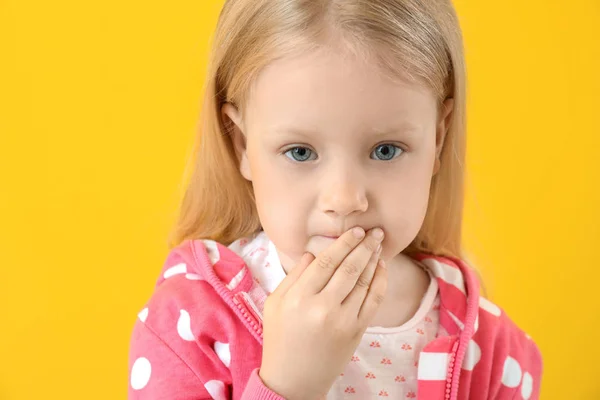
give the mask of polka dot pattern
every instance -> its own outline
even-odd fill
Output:
[[[448,315],[450,315],[450,316],[460,329],[460,330],[464,330],[464,323],[457,317],[451,312],[449,311],[447,311]]]
[[[134,363],[131,370],[130,377],[130,383],[131,387],[135,390],[140,390],[144,388],[148,383],[151,375],[151,365],[148,359],[143,357],[139,357]]]
[[[522,371],[520,366],[518,362],[512,357],[508,356],[505,361],[503,369],[502,383],[506,386],[510,388],[516,388],[520,384],[522,375]]]
[[[243,269],[237,274],[232,279],[226,286],[229,290],[234,290],[239,284],[242,280],[245,275],[246,271]]]
[[[213,265],[217,263],[220,259],[220,251],[219,253],[217,242],[216,242],[212,240],[203,240],[203,242],[207,251],[210,260]]]
[[[183,274],[187,272],[187,266],[185,263],[181,263],[167,269],[164,273],[163,275],[164,279],[167,279],[171,277],[179,274]]]
[[[454,286],[464,294],[466,292],[464,284],[464,280],[461,271],[457,268],[438,261],[434,259],[427,259],[422,262],[426,265],[433,271],[435,276],[449,284]]]
[[[200,275],[192,273],[188,273],[185,275],[188,280],[201,280],[203,279]]]
[[[501,315],[501,311],[499,307],[490,301],[483,297],[479,297],[479,304],[482,309],[490,313],[495,316],[499,317]]]
[[[525,372],[523,376],[522,386],[521,389],[521,393],[524,400],[528,400],[530,397],[532,393],[533,389],[533,379],[531,375],[527,372]]]
[[[463,369],[470,371],[472,371],[477,364],[481,358],[481,350],[478,344],[474,340],[470,340],[465,357],[463,363]]]
[[[206,382],[204,386],[213,399],[218,400],[227,400],[224,382],[216,380],[212,380],[207,382]]]
[[[447,368],[449,360],[449,354],[447,353],[421,352],[419,360],[418,377],[419,380],[445,380],[447,372]]]
[[[191,321],[189,313],[185,310],[180,310],[180,316],[177,323],[177,331],[179,335],[183,340],[188,341],[194,341],[195,339],[191,329]]]
[[[148,314],[149,311],[147,307],[140,311],[139,315],[138,313],[138,318],[143,322],[145,322],[147,318]]]
[[[230,347],[229,343],[224,343],[217,341],[216,341],[214,345],[214,348],[215,352],[219,358],[224,364],[225,366],[229,367],[231,362],[231,356]]]

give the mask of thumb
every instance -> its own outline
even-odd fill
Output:
[[[301,258],[299,262],[290,272],[279,285],[273,293],[280,295],[284,295],[289,289],[298,279],[311,263],[315,260],[315,256],[309,252],[305,252]]]

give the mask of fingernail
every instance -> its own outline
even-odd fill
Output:
[[[373,237],[379,240],[380,239],[382,239],[384,234],[382,230],[379,228],[375,228],[373,232]]]
[[[385,261],[382,259],[379,260],[379,265],[380,267],[385,269],[386,267],[387,269]]]
[[[352,231],[354,235],[357,239],[360,239],[364,237],[365,233],[364,229],[360,227],[356,227],[352,229]]]

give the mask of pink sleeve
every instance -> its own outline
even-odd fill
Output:
[[[507,400],[518,399],[536,400],[540,399],[540,392],[543,367],[541,354],[536,344],[521,331],[517,328],[510,333],[513,337],[501,339],[500,345],[496,347],[496,355],[492,364],[493,371],[496,371],[493,383],[490,387],[490,394],[489,399]]]
[[[147,326],[142,322],[138,320],[134,327],[130,351],[129,364],[130,378],[128,399],[153,400],[196,400],[213,399],[224,400],[232,398],[230,387],[226,382],[228,377],[222,376],[223,380],[213,379],[205,381],[195,373],[193,369]],[[241,400],[286,400],[265,386],[258,374],[258,369],[254,369],[241,396]],[[206,367],[201,369],[214,378],[219,376],[218,369],[210,369],[210,361],[206,360]]]
[[[540,393],[543,370],[543,363],[541,353],[536,344],[529,338],[528,338],[521,350],[520,355],[520,364],[522,368],[522,376],[521,383],[516,393],[514,393],[511,399],[524,399],[529,393],[529,400],[536,400],[540,398]]]
[[[263,382],[258,374],[259,369],[255,369],[252,373],[249,380],[244,392],[242,399],[247,400],[253,399],[276,400],[286,400],[276,393],[270,390]]]
[[[204,383],[172,349],[141,321],[137,320],[134,328],[131,343],[129,361],[130,380],[129,382],[128,399],[153,400],[193,400],[220,398],[215,396],[220,391],[223,396],[227,394],[227,388],[222,382],[212,381]],[[225,399],[229,397],[219,397]]]
[[[491,399],[519,399],[536,400],[540,398],[540,391],[543,368],[542,356],[537,344],[511,320],[503,311],[500,319],[503,323],[496,340],[494,355],[492,366],[495,377],[495,394],[493,390]]]

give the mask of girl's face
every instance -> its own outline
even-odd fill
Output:
[[[233,138],[243,176],[252,182],[262,227],[276,247],[285,270],[289,272],[307,250],[316,256],[345,231],[355,226],[360,226],[367,230],[380,226],[385,232],[382,256],[387,262],[406,248],[417,235],[426,214],[431,180],[439,167],[436,161],[445,137],[448,112],[443,112],[438,117],[434,95],[417,85],[395,83],[381,75],[377,68],[340,54],[320,52],[291,59],[280,59],[261,71],[248,102],[244,119],[230,103],[223,106],[223,114],[234,123]],[[448,111],[453,108],[447,99]]]

